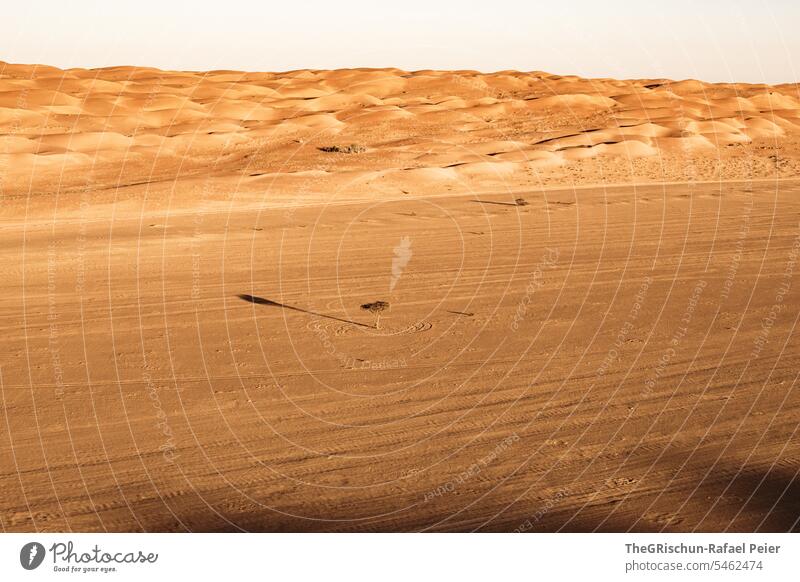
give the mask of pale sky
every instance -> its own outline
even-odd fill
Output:
[[[357,2],[352,0],[206,1],[136,0],[39,0],[4,4],[0,24],[0,60],[18,63],[43,63],[65,68],[133,65],[192,70],[227,69],[262,71],[281,71],[300,68],[393,67],[408,69],[536,70],[593,77],[639,78],[643,77],[696,78],[708,81],[789,82],[800,80],[800,3],[796,0],[718,0],[696,1],[548,0],[543,2],[499,0],[416,0]]]

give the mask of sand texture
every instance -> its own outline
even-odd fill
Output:
[[[91,70],[0,63],[0,529],[6,531],[782,531],[797,529],[800,516],[800,332],[800,96],[795,85],[717,85],[697,81],[585,79],[534,72],[351,70],[274,73],[178,72],[126,67]]]

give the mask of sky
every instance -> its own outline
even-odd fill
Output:
[[[668,1],[576,0],[519,1],[501,0],[402,0],[398,2],[339,0],[218,1],[146,0],[42,0],[19,2],[4,4],[0,26],[0,60],[16,63],[42,63],[64,68],[133,65],[185,70],[230,69],[260,71],[282,71],[303,68],[392,67],[407,69],[537,70],[590,77],[699,79],[715,82],[794,82],[800,80],[800,3],[796,0],[672,0]]]

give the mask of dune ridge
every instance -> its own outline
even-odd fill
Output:
[[[91,176],[93,190],[161,181],[179,184],[182,180],[238,177],[237,192],[261,195],[268,189],[301,189],[307,194],[346,190],[351,196],[375,191],[413,193],[424,185],[426,192],[504,187],[521,188],[552,185],[792,177],[799,170],[800,102],[796,85],[709,84],[698,81],[586,79],[538,72],[404,71],[398,69],[302,70],[279,73],[253,73],[233,71],[184,72],[132,67],[63,70],[39,65],[0,64],[0,164],[4,174],[3,189],[5,196],[80,189]],[[321,147],[352,142],[365,149],[356,156],[320,151]]]

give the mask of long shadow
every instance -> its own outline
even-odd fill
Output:
[[[372,328],[370,325],[319,313],[288,305],[283,304],[263,298],[246,294],[238,294],[237,297],[243,300],[254,304],[272,306],[295,311],[311,315],[322,318],[328,319],[361,327]]]
[[[484,204],[488,204],[508,206],[512,206],[514,207],[519,206],[523,206],[522,204],[503,202],[496,201],[480,200],[473,200],[473,202]]]

